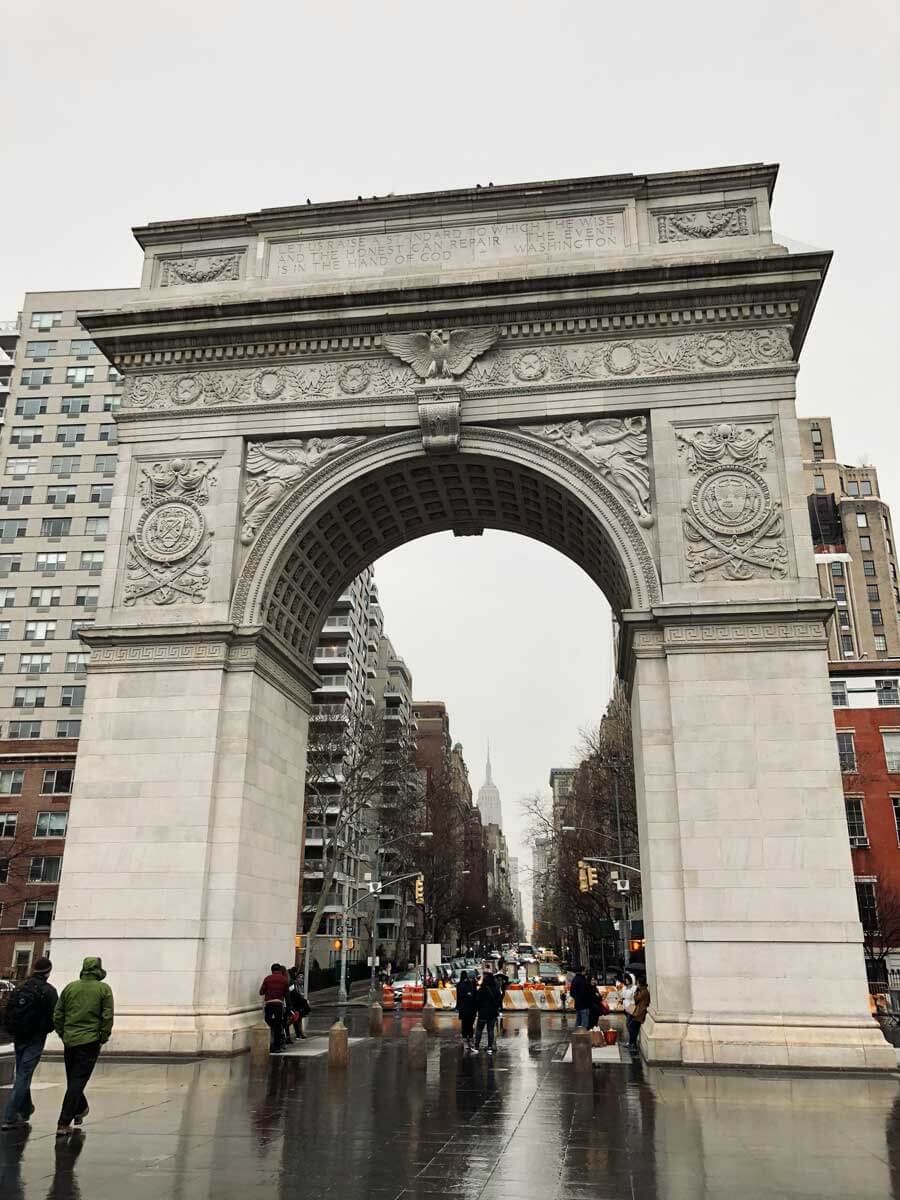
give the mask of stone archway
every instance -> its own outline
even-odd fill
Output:
[[[114,1049],[229,1053],[246,1047],[262,959],[288,957],[293,934],[313,640],[331,601],[356,571],[397,544],[434,531],[506,528],[540,539],[578,562],[607,594],[620,622],[619,670],[632,695],[651,1006],[641,1045],[650,1061],[895,1069],[895,1056],[870,1020],[827,683],[824,620],[809,540],[794,403],[797,362],[829,255],[791,253],[773,242],[768,218],[775,169],[760,165],[678,175],[595,179],[334,205],[153,225],[136,232],[147,252],[142,287],[129,308],[80,316],[126,381],[111,532],[96,628],[52,955],[64,974],[86,953],[103,953],[116,983],[120,1014]]]

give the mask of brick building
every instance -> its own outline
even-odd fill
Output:
[[[42,739],[37,745],[32,741],[4,741],[0,758],[0,977],[25,978],[33,961],[42,954],[48,940],[57,894],[66,832],[77,741],[73,739]]]

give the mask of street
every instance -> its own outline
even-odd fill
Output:
[[[321,1006],[310,1019],[309,1039],[294,1052],[254,1068],[248,1057],[160,1062],[102,1059],[88,1090],[92,1108],[81,1137],[53,1138],[61,1095],[62,1063],[46,1060],[37,1071],[33,1130],[3,1134],[0,1143],[0,1194],[4,1199],[127,1200],[307,1196],[331,1200],[407,1200],[438,1195],[476,1200],[653,1200],[657,1198],[750,1200],[900,1197],[900,1087],[896,1076],[874,1077],[650,1069],[623,1055],[595,1066],[588,1080],[562,1061],[572,1018],[545,1016],[541,1041],[528,1042],[524,1018],[507,1016],[496,1056],[463,1057],[452,1018],[442,1018],[424,1073],[407,1071],[405,1034],[418,1018],[386,1014],[384,1039],[367,1039],[365,1008],[345,1012],[351,1037],[350,1068],[345,1074],[328,1070],[326,1033],[338,1010]],[[12,1078],[12,1061],[0,1060],[0,1097]]]

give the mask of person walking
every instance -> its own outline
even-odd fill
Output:
[[[289,987],[288,975],[277,961],[271,965],[270,973],[262,982],[259,992],[264,1001],[264,1019],[270,1030],[270,1053],[280,1053],[283,1047],[284,1037],[284,1022],[285,1002]]]
[[[58,1121],[57,1136],[65,1135],[80,1127],[90,1108],[84,1094],[103,1045],[109,1040],[114,1024],[114,1002],[112,990],[104,981],[106,974],[100,957],[85,957],[79,979],[66,985],[59,997],[54,1012],[54,1028],[63,1043],[67,1087]]]
[[[494,1050],[496,1022],[501,1009],[502,994],[494,975],[486,969],[476,996],[477,1020],[473,1053],[478,1054],[483,1031],[487,1029],[487,1053],[493,1056]]]
[[[474,979],[470,978],[466,970],[462,970],[457,988],[457,995],[456,1010],[459,1015],[461,1026],[461,1036],[465,1050],[471,1050],[475,1019],[478,1010],[476,985]]]
[[[306,1036],[303,1029],[303,1021],[312,1009],[303,993],[298,968],[294,967],[289,969],[289,988],[287,998],[287,1007],[296,1037],[305,1040]]]
[[[646,983],[642,978],[636,985],[631,1012],[626,1015],[626,1020],[629,1036],[629,1050],[636,1055],[639,1051],[639,1040],[640,1030],[648,1011],[651,997]]]
[[[578,966],[569,987],[569,991],[576,1014],[576,1029],[590,1030],[590,1012],[592,996],[592,990],[582,968]]]
[[[2,1125],[2,1130],[11,1130],[27,1123],[34,1110],[30,1089],[32,1078],[42,1056],[47,1034],[53,1030],[53,1016],[58,997],[55,988],[47,982],[53,966],[49,958],[41,957],[34,962],[31,975],[9,996],[4,1021],[7,1031],[13,1039],[15,1058],[15,1078],[11,1095],[5,1107]]]

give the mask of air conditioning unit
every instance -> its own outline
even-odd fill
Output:
[[[867,836],[856,836],[850,838],[850,843],[852,848],[869,848],[870,843]]]
[[[35,928],[36,918],[21,918],[18,923],[18,928]]]

